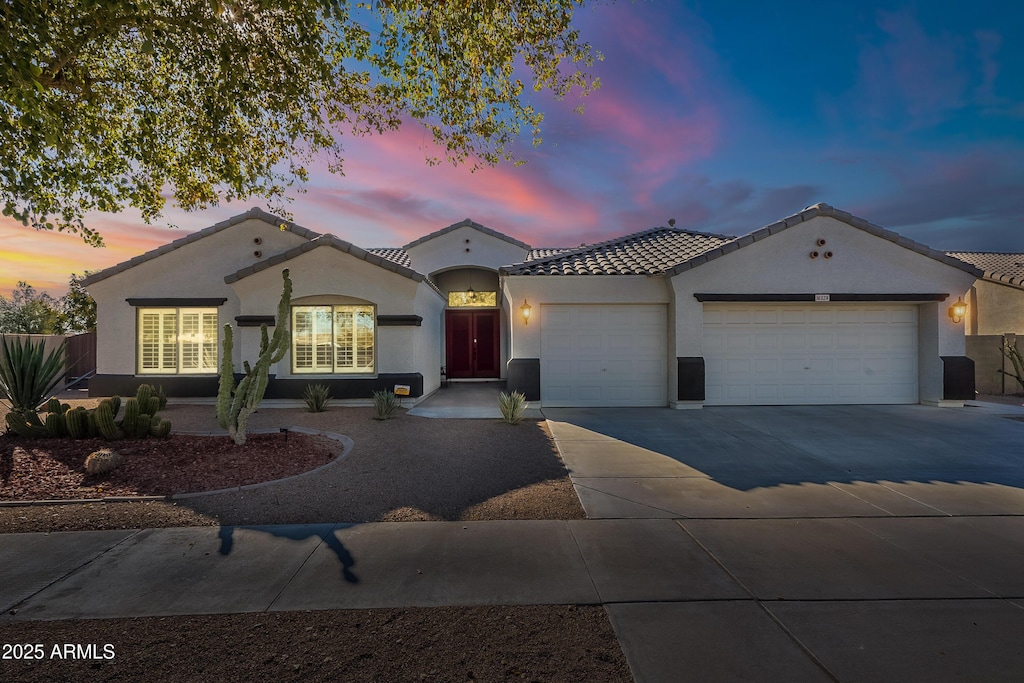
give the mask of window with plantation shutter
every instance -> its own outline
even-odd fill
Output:
[[[216,309],[191,308],[138,308],[138,374],[215,374],[218,370],[218,317]]]
[[[292,307],[292,357],[293,371],[297,373],[350,374],[369,374],[375,372],[375,311],[372,305],[315,305]]]

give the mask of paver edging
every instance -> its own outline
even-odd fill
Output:
[[[268,481],[208,491],[169,494],[161,496],[119,496],[85,499],[66,499],[15,501],[0,501],[0,508],[11,507],[23,507],[99,503],[129,502],[176,501],[212,495],[254,490],[264,487],[282,483],[316,474],[345,460],[351,452],[354,446],[352,439],[340,433],[318,430],[303,427],[293,426],[285,428],[251,430],[252,434],[278,433],[282,429],[292,432],[325,437],[339,442],[342,446],[342,451],[328,463],[302,473]],[[227,436],[227,432],[222,430],[212,431],[181,431],[176,434],[196,436]]]

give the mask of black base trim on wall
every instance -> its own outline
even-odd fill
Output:
[[[943,400],[972,400],[976,398],[975,391],[975,371],[974,362],[971,358],[964,356],[953,357],[947,356],[940,356],[943,363]]]
[[[172,397],[213,397],[217,395],[219,381],[217,376],[188,376],[166,375],[145,376],[98,374],[89,379],[89,397],[107,397],[117,395],[124,397],[134,396],[140,384],[149,384],[155,387],[162,386],[167,396]]]
[[[705,363],[703,357],[677,357],[677,400],[684,401],[705,401]]]
[[[824,303],[847,302],[920,302],[943,301],[949,297],[949,293],[828,293],[829,301]],[[737,294],[694,293],[693,297],[702,302],[816,302],[815,293],[785,294],[767,294],[763,293]]]
[[[534,401],[541,399],[540,386],[540,358],[512,358],[507,363],[507,379],[506,386],[509,392],[518,391],[525,395],[526,399]]]
[[[313,384],[322,384],[329,388],[331,397],[337,399],[370,399],[374,391],[387,390],[394,391],[395,385],[408,385],[410,389],[409,397],[414,398],[423,396],[423,376],[419,373],[382,373],[374,378],[273,378],[269,381],[265,398],[282,399],[301,399],[307,386]]]
[[[264,397],[270,399],[301,399],[307,386],[311,384],[322,384],[328,386],[332,399],[370,399],[374,391],[387,389],[393,391],[396,385],[409,385],[411,398],[423,396],[423,376],[419,373],[391,373],[381,374],[374,378],[277,378],[272,374]],[[96,375],[90,378],[89,397],[122,396],[134,396],[139,385],[144,383],[156,386],[162,386],[169,397],[217,397],[219,378],[215,376],[192,377],[170,376]],[[237,383],[245,376],[237,373],[235,377]]]

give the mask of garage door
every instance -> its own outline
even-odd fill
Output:
[[[544,305],[542,311],[541,400],[544,407],[597,406],[667,406],[667,362],[666,305]]]
[[[918,403],[917,308],[911,305],[773,304],[705,304],[703,319],[703,345],[706,370],[706,405],[863,404]]]

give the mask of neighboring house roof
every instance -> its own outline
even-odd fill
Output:
[[[502,267],[501,272],[512,275],[657,275],[678,264],[730,241],[733,237],[661,227],[635,233],[603,242],[566,250],[534,250],[553,252],[541,258]]]
[[[138,256],[93,274],[82,280],[83,286],[88,286],[172,251],[250,219],[257,219],[279,228],[285,229],[309,240],[320,237],[320,233],[317,233],[268,213],[254,206],[246,212],[235,216]]]
[[[411,259],[408,253],[402,248],[372,248],[366,250],[371,253],[380,256],[385,259],[407,268],[412,268]]]
[[[1024,288],[1024,253],[986,252],[947,252],[948,256],[970,264],[984,271],[984,279]]]
[[[406,250],[448,233],[464,227],[470,227],[482,233],[507,242],[526,250],[531,250],[530,245],[515,239],[504,234],[474,222],[470,218],[464,220],[441,229],[413,241],[403,246]]]
[[[830,217],[938,261],[979,277],[983,275],[982,271],[974,266],[959,260],[862,219],[823,203],[819,203],[809,207],[803,211],[788,217],[694,257],[679,263],[664,273],[670,277],[686,270],[694,268],[801,223],[820,216]]]
[[[440,293],[435,284],[423,275],[407,267],[358,247],[331,234],[324,234],[279,254],[269,257],[224,277],[225,283],[230,284],[263,270],[279,265],[300,255],[318,248],[329,247],[348,254],[418,282],[423,281]]]

